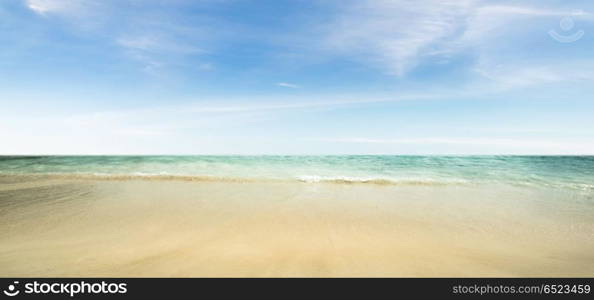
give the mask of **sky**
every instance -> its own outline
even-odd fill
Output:
[[[594,2],[590,0],[489,1],[475,0],[154,0],[0,0],[0,154],[454,154],[594,154]]]

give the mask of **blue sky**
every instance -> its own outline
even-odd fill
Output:
[[[0,154],[594,154],[594,1],[375,0],[263,1],[230,0],[0,0]]]

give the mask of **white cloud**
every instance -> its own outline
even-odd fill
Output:
[[[212,65],[202,61],[185,61],[186,56],[199,55],[209,53],[202,45],[207,45],[211,46],[217,38],[212,27],[224,27],[217,23],[211,24],[208,17],[199,17],[206,20],[196,18],[195,21],[202,20],[204,25],[189,26],[182,21],[172,18],[169,13],[183,8],[185,0],[168,1],[152,0],[135,1],[127,0],[23,0],[26,6],[34,12],[43,16],[56,15],[67,21],[70,30],[101,41],[111,40],[113,44],[119,46],[126,57],[140,63],[142,70],[153,75],[162,75],[165,68],[169,66],[192,68],[205,71],[212,69]],[[167,5],[168,13],[154,13],[154,4]],[[135,10],[131,13],[118,13],[126,10]]]
[[[499,89],[506,89],[532,86],[542,84],[551,84],[563,81],[565,78],[559,73],[546,66],[497,66],[493,67],[478,66],[474,70],[480,75],[487,79]]]
[[[419,1],[389,0],[373,1],[369,0],[359,2],[344,10],[328,27],[327,37],[324,43],[327,48],[346,53],[357,53],[370,61],[387,67],[391,73],[401,76],[415,66],[420,58],[436,50],[434,44],[443,42],[457,33],[464,20],[477,1],[471,0],[447,1],[423,0]]]
[[[275,85],[282,87],[291,88],[295,89],[296,88],[300,88],[300,86],[298,85],[284,82],[280,82]]]
[[[496,89],[501,90],[543,85],[549,85],[567,82],[580,82],[591,81],[594,77],[594,64],[590,61],[582,61],[577,60],[564,63],[535,64],[519,63],[496,64],[496,63],[481,62],[474,67],[474,71],[479,75],[487,79],[489,84]]]
[[[52,14],[75,17],[75,18],[79,18],[87,14],[98,10],[104,3],[93,0],[25,0],[25,5],[34,12],[43,16]]]
[[[550,23],[553,27],[564,17],[570,16],[581,23],[594,21],[594,15],[588,11],[512,6],[484,6],[476,9],[474,13],[468,18],[468,25],[463,35],[452,44],[452,51],[460,51],[471,48],[476,58],[475,64],[469,69],[476,75],[471,82],[474,89],[505,90],[527,87],[552,85],[569,82],[591,81],[594,77],[594,66],[590,61],[579,55],[572,54],[565,57],[545,55],[541,56],[537,49],[527,49],[525,45],[527,39],[533,39],[537,43],[551,43],[551,47],[555,47],[555,43],[546,33],[551,29],[542,25]],[[580,49],[576,45],[573,50]],[[549,48],[542,51],[551,51]]]
[[[589,12],[576,10],[540,8],[517,6],[490,5],[492,6],[482,6],[475,8],[466,20],[467,24],[463,34],[455,43],[467,46],[487,46],[494,39],[501,43],[501,37],[493,34],[496,32],[504,32],[509,31],[510,36],[517,32],[521,32],[531,25],[530,22],[540,18],[555,18],[555,20],[568,16],[582,20],[592,20],[594,15]],[[541,28],[543,33],[550,28]]]
[[[117,44],[125,48],[132,50],[152,53],[161,52],[167,52],[181,54],[199,54],[207,52],[195,45],[185,44],[178,40],[173,40],[166,37],[160,37],[156,35],[144,35],[142,36],[128,36],[117,39]]]
[[[128,35],[121,37],[116,40],[117,44],[124,49],[128,57],[137,61],[143,65],[142,69],[147,73],[153,75],[160,75],[160,70],[171,64],[176,64],[176,61],[185,56],[203,54],[207,52],[195,45],[193,45],[182,39],[177,38],[175,33],[170,32],[166,35],[151,34],[137,35]],[[202,63],[196,69],[206,71],[211,69],[208,64]]]
[[[37,13],[43,15],[50,13],[59,12],[70,11],[79,7],[81,2],[77,1],[71,1],[49,0],[26,0],[26,4],[28,8]]]
[[[38,117],[6,112],[0,113],[0,140],[6,141],[0,152],[4,154],[137,154],[228,153],[232,151],[242,151],[232,153],[253,154],[271,153],[324,154],[333,153],[454,154],[594,154],[594,141],[591,136],[567,138],[560,134],[550,138],[509,138],[488,137],[489,133],[484,137],[425,136],[404,130],[403,134],[413,134],[403,138],[374,138],[366,135],[350,138],[300,139],[299,136],[308,136],[308,126],[299,132],[297,138],[287,133],[285,120],[287,116],[305,116],[315,112],[337,109],[351,109],[356,112],[358,105],[415,99],[423,99],[422,95],[410,95],[396,98],[345,97],[332,99],[292,97],[260,99],[257,103],[248,99],[210,99],[197,103],[173,106],[146,107],[137,109],[96,112],[79,112],[73,111],[48,113]],[[310,124],[324,132],[328,123],[322,121],[318,124]],[[433,99],[439,96],[427,94],[425,98]],[[509,134],[508,129],[494,134]]]
[[[367,0],[363,1],[340,3],[343,8],[327,26],[323,26],[321,42],[326,51],[344,55],[352,59],[369,63],[398,76],[403,76],[420,64],[430,58],[445,58],[460,53],[465,53],[477,57],[498,55],[490,50],[491,46],[498,44],[506,44],[505,40],[528,30],[534,30],[532,21],[541,18],[558,18],[569,15],[579,20],[594,21],[594,15],[586,11],[511,5],[494,5],[488,1],[474,0],[420,0],[416,1],[398,0]],[[551,28],[541,28],[541,35],[546,39],[546,32]],[[507,34],[509,30],[509,35],[498,35],[497,32]]]

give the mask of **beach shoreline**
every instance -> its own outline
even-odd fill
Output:
[[[198,182],[171,180],[157,182],[148,180],[108,180],[39,178],[27,180],[17,176],[4,176],[0,186],[0,227],[0,276],[35,277],[44,276],[87,277],[433,277],[586,277],[594,275],[594,243],[592,239],[592,206],[581,202],[559,203],[558,198],[566,195],[552,191],[502,185],[484,186],[433,186],[275,182]]]

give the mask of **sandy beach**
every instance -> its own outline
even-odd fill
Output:
[[[539,190],[505,186],[443,186],[278,182],[193,182],[177,180],[100,180],[21,176],[0,176],[0,276],[17,277],[38,276],[195,277],[325,277],[394,276],[398,277],[487,276],[593,276],[594,269],[594,206],[579,200],[560,202],[559,197],[569,197],[552,190]]]

